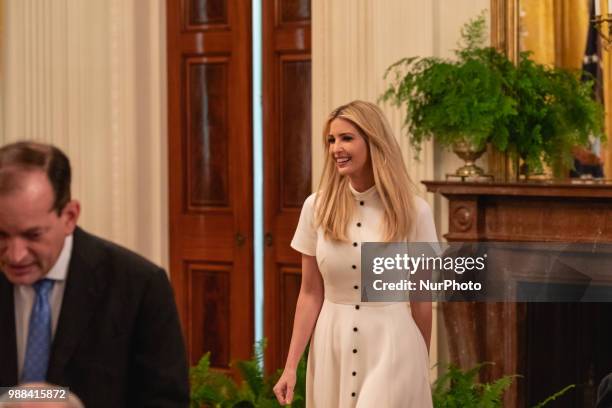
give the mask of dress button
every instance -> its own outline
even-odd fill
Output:
[[[357,353],[357,349],[353,349],[353,353]]]
[[[357,396],[356,395],[356,393],[354,392],[350,395],[353,397]]]
[[[355,284],[354,289],[358,289],[358,285],[356,285]]]
[[[359,310],[360,306],[359,305],[355,305],[355,309],[358,310]]]
[[[354,371],[352,373],[353,376],[356,376],[357,373]]]
[[[356,265],[352,265],[352,269],[356,269],[357,268]]]
[[[355,247],[357,247],[358,243],[357,245],[357,242],[354,242],[353,245]]]
[[[358,330],[357,326],[356,328],[355,326],[353,329],[354,332],[357,332]]]
[[[363,206],[364,205],[364,201],[360,201],[360,205]]]
[[[361,227],[361,223],[359,221],[357,224],[357,227]]]

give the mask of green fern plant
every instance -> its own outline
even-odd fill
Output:
[[[494,363],[481,363],[470,369],[466,370],[462,370],[451,364],[447,366],[447,371],[435,381],[432,387],[432,392],[433,406],[436,408],[499,408],[503,406],[503,394],[510,386],[517,375],[506,375],[490,383],[480,383],[478,380],[478,375],[483,366],[492,364]],[[538,404],[533,408],[541,408],[560,397],[576,386],[574,385],[569,385]]]
[[[462,370],[453,365],[449,365],[446,372],[435,381],[432,392],[433,404],[435,408],[496,408],[502,406],[502,401],[503,393],[511,384],[514,376],[507,375],[491,383],[481,383],[476,380],[481,369],[487,363],[482,363],[468,370]]]
[[[233,364],[243,379],[239,385],[230,376],[210,370],[210,353],[206,353],[190,371],[191,393],[191,408],[207,407],[216,408],[275,408],[280,407],[271,389],[280,377],[281,369],[268,376],[263,371],[263,357],[266,343],[265,339],[255,344],[252,359],[238,361]],[[453,365],[447,366],[446,372],[437,379],[431,388],[434,408],[501,408],[503,394],[511,384],[516,375],[507,375],[490,383],[481,383],[477,380],[478,374],[484,365],[493,363],[482,363],[469,370],[462,370]],[[288,407],[305,408],[305,395],[307,351],[301,359],[296,370],[296,383],[293,403]],[[563,395],[575,386],[571,385],[548,397],[533,408],[541,408]]]
[[[532,173],[541,171],[545,162],[552,167],[573,166],[571,150],[574,146],[587,146],[590,135],[605,141],[603,130],[603,106],[592,98],[592,81],[581,81],[580,73],[542,65],[532,60],[529,52],[522,52],[516,65],[498,50],[484,45],[487,37],[486,17],[484,11],[480,15],[466,23],[461,30],[461,38],[454,60],[431,57],[422,58],[418,57],[405,58],[393,64],[386,71],[384,77],[392,82],[379,99],[405,109],[404,127],[417,156],[423,142],[433,137],[443,146],[448,147],[456,142],[465,141],[478,148],[489,142],[499,151],[506,152],[517,161],[522,158]]]
[[[204,406],[218,408],[272,408],[280,407],[272,390],[281,373],[280,369],[268,376],[263,372],[263,360],[266,343],[266,339],[255,344],[252,358],[248,360],[241,360],[233,363],[243,379],[239,385],[230,377],[210,369],[210,353],[206,353],[190,371],[191,393],[191,408],[197,408]],[[295,408],[303,408],[305,404],[306,359],[302,356],[296,372],[297,380],[294,392],[294,399],[290,407]]]
[[[559,166],[572,167],[573,159],[571,152],[572,146],[587,146],[590,135],[605,140],[603,129],[603,107],[592,98],[593,81],[582,81],[579,72],[574,72],[564,69],[545,66],[532,61],[530,52],[521,52],[516,68],[508,73],[508,93],[519,102],[517,106],[517,115],[509,118],[506,125],[511,136],[508,151],[515,160],[522,159],[527,165],[531,172],[541,172],[544,162],[552,167]]]
[[[393,64],[386,70],[384,78],[391,79],[391,83],[380,99],[406,109],[404,127],[417,154],[420,150],[422,142],[433,137],[443,146],[447,147],[458,141],[466,141],[477,147],[483,147],[487,142],[491,142],[500,150],[505,150],[508,143],[508,133],[505,124],[509,116],[515,115],[517,101],[505,92],[507,86],[504,72],[512,69],[512,63],[502,54],[494,48],[482,46],[486,40],[486,25],[484,11],[477,17],[471,20],[462,28],[459,48],[455,52],[456,60],[450,60],[434,57],[421,58],[417,57],[405,58]]]

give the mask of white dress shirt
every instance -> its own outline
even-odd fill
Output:
[[[36,295],[35,289],[30,285],[14,285],[14,292],[15,320],[18,364],[18,378],[21,378],[25,356],[27,343],[30,316]],[[55,264],[44,278],[50,279],[55,281],[49,299],[51,310],[52,338],[54,338],[61,308],[69,262],[71,257],[73,242],[73,235],[66,237],[61,253]]]

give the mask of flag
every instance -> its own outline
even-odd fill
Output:
[[[594,80],[593,96],[597,101],[602,102],[603,100],[603,75],[601,53],[601,47],[600,38],[593,22],[595,18],[594,7],[594,0],[590,0],[590,6],[588,32],[582,67],[583,72],[582,79],[586,80],[590,79]]]

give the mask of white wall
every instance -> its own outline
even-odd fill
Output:
[[[4,62],[2,123],[0,127],[1,144],[21,139],[31,139],[54,143],[64,150],[72,160],[74,178],[72,195],[81,201],[83,211],[80,225],[91,231],[128,247],[167,267],[167,175],[166,124],[165,21],[164,0],[119,0],[97,1],[67,0],[4,0],[5,26],[5,47],[1,49]]]

